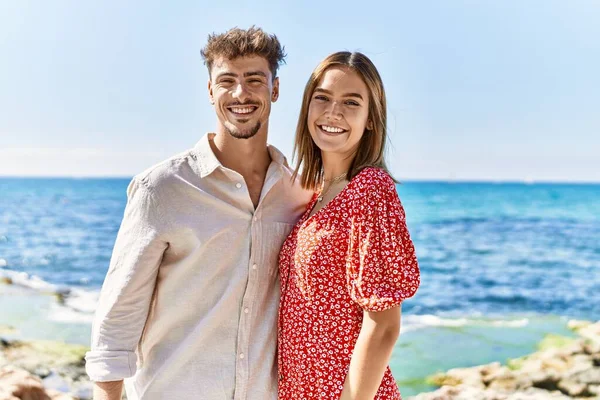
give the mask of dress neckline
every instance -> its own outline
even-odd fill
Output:
[[[368,169],[373,167],[367,167],[362,170],[349,181],[339,193],[334,196],[331,200],[320,209],[311,216],[310,213],[314,207],[317,201],[318,197],[318,193],[314,193],[305,213],[302,217],[301,221],[299,225],[301,226],[318,215],[325,210],[330,207],[331,204],[338,201],[345,193],[353,185],[360,175],[364,173]]]

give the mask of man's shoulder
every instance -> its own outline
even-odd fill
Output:
[[[180,175],[184,172],[191,172],[191,165],[195,160],[195,155],[192,148],[174,155],[148,168],[134,177],[134,179],[142,183],[150,190],[159,190],[177,180]]]

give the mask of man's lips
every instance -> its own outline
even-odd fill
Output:
[[[253,104],[249,104],[247,105],[240,105],[230,106],[226,107],[230,112],[238,116],[246,116],[251,114],[258,109],[258,106]]]

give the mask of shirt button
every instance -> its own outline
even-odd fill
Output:
[[[244,359],[245,355],[242,353],[239,355],[240,359]]]
[[[257,268],[257,264],[253,264],[252,267],[253,270],[256,270]]]
[[[258,221],[258,217],[255,216],[253,219],[254,222],[257,222]]]
[[[244,313],[248,314],[249,312],[249,308],[245,308],[244,311]]]
[[[242,187],[242,184],[238,182],[235,186],[237,187],[235,188],[239,188],[238,189]]]

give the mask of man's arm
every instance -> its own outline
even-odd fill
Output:
[[[91,349],[86,355],[86,371],[93,382],[118,382],[135,374],[137,358],[136,351],[147,319],[154,290],[158,271],[164,252],[168,246],[162,237],[165,222],[160,210],[161,206],[154,192],[141,181],[135,178],[128,187],[128,200],[123,219],[114,248],[110,266],[103,285],[92,329]],[[119,392],[123,386],[119,384],[97,385],[98,389],[110,389],[114,392]]]
[[[352,355],[349,371],[346,379],[340,400],[351,400],[370,399],[374,398],[381,383],[392,353],[393,348],[400,332],[401,305],[385,311],[377,312],[364,311],[363,324]]]
[[[123,381],[103,382],[95,382],[93,392],[93,400],[121,400],[122,396]]]

